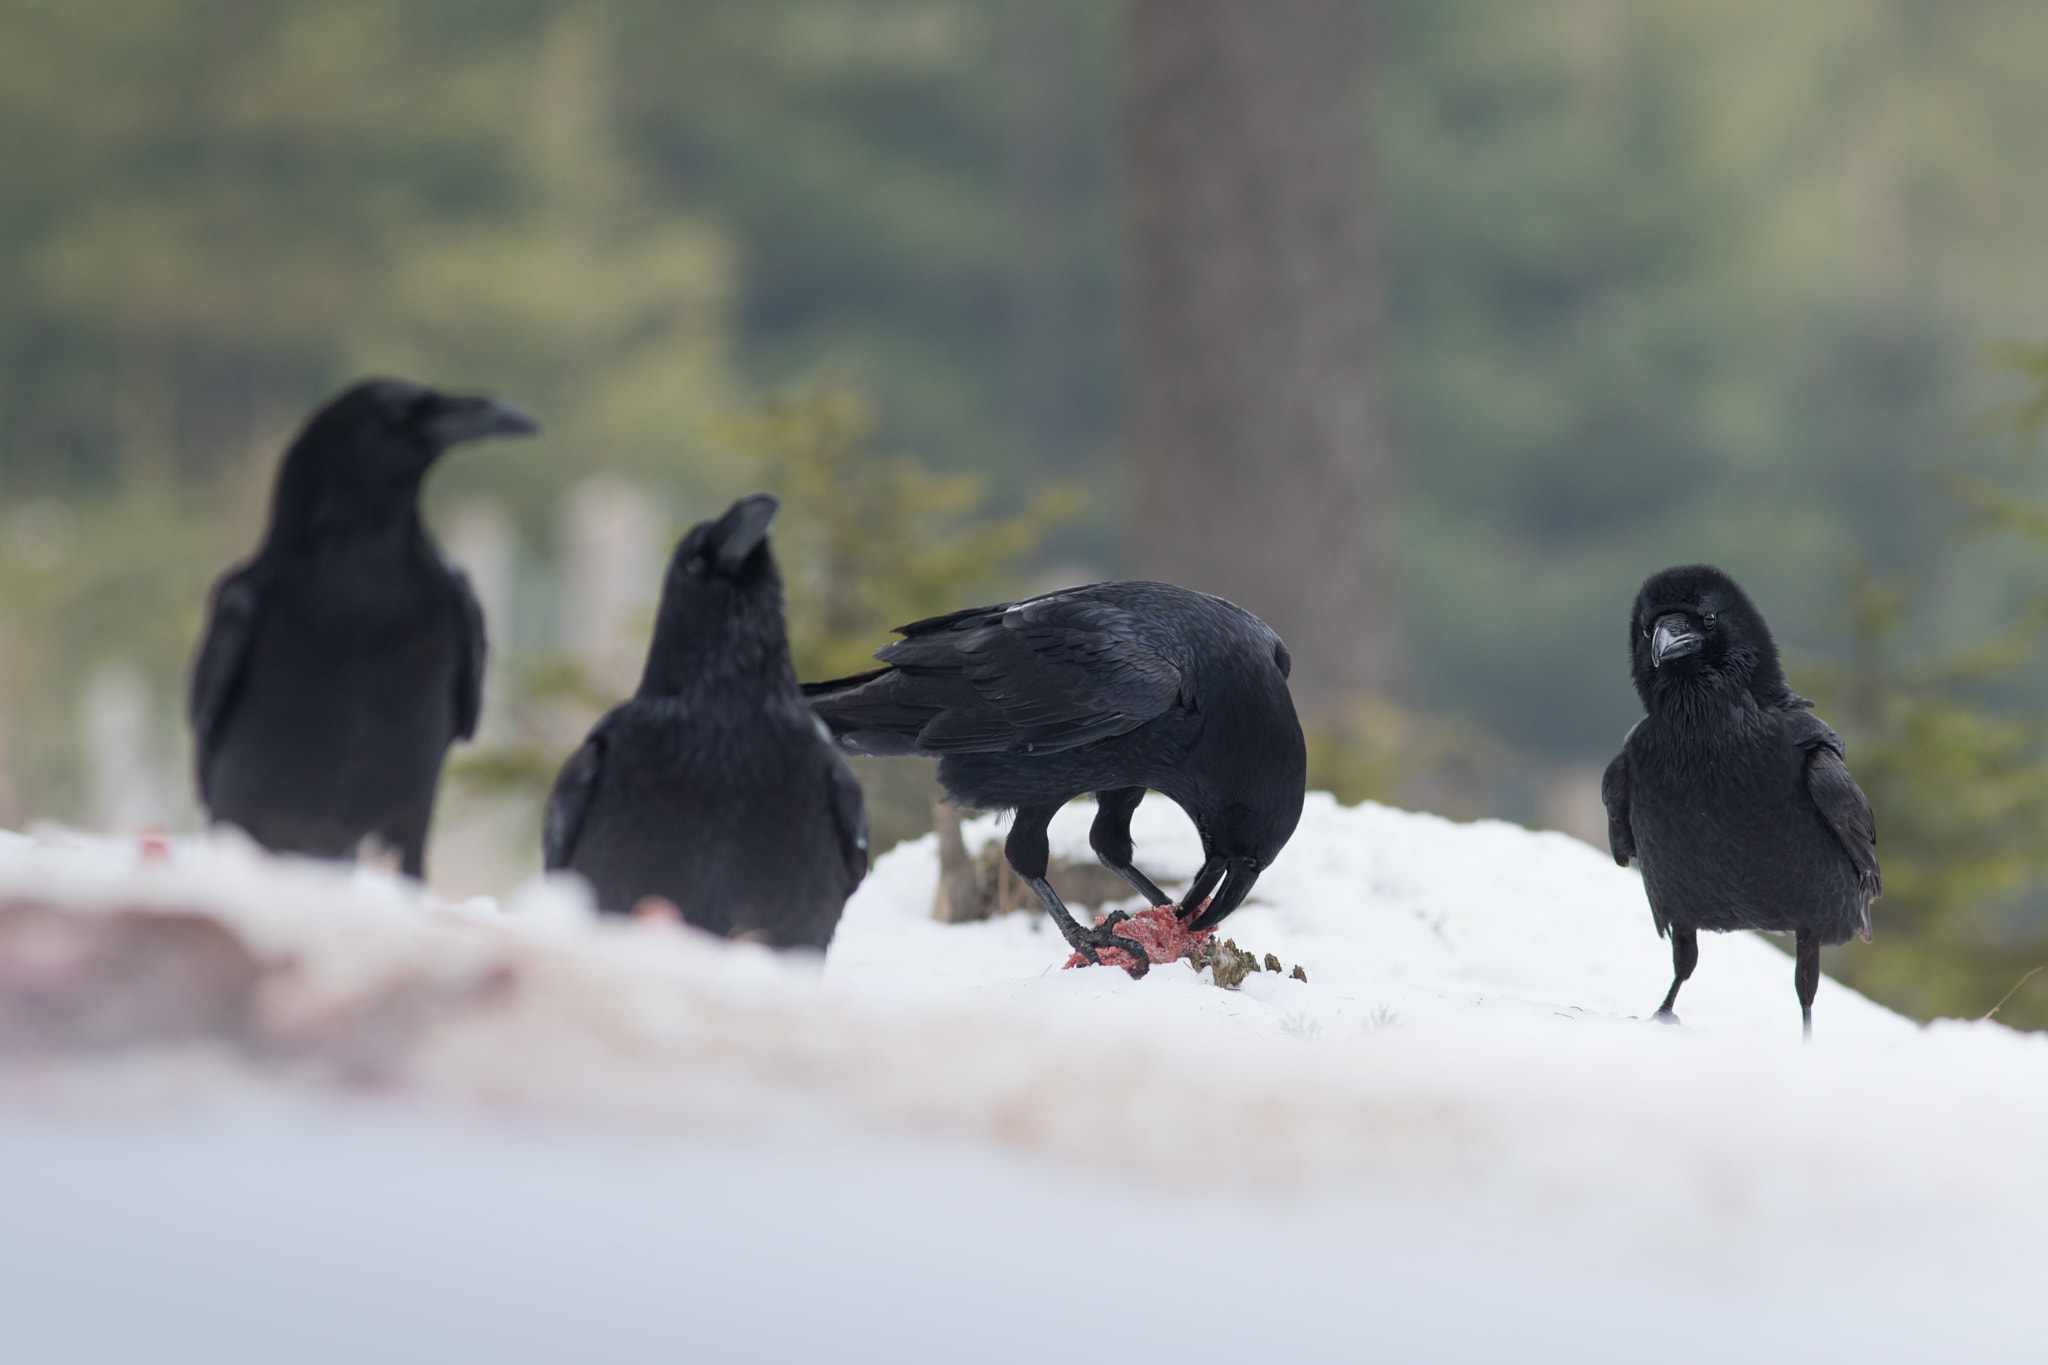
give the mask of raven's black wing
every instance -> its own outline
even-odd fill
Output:
[[[917,633],[878,652],[877,657],[896,668],[889,688],[902,702],[931,709],[918,734],[918,748],[928,752],[1059,752],[1136,729],[1168,710],[1183,693],[1184,667],[1158,646],[1158,628],[1124,609],[1077,594],[1048,596],[982,614],[965,613],[906,628]]]
[[[1858,932],[1867,942],[1871,936],[1869,902],[1881,895],[1881,880],[1875,851],[1876,835],[1874,816],[1867,799],[1847,769],[1842,742],[1832,728],[1810,713],[1800,712],[1788,719],[1788,727],[1795,741],[1806,751],[1805,778],[1809,795],[1856,870],[1865,898]]]
[[[452,576],[460,614],[461,634],[456,681],[454,738],[467,740],[473,737],[479,720],[487,649],[484,618],[481,606],[465,573],[452,563],[447,566]]]
[[[601,722],[560,770],[545,812],[543,830],[544,867],[551,872],[567,867],[574,855],[588,811],[591,798],[603,768],[606,746]]]
[[[863,792],[858,780],[848,764],[835,753],[827,752],[830,789],[830,805],[847,879],[848,895],[863,880],[869,869],[870,853],[868,824],[865,812]],[[828,745],[830,740],[828,731],[825,736]]]
[[[1627,754],[1625,746],[1606,769],[1601,782],[1601,797],[1607,814],[1610,851],[1618,865],[1627,867],[1637,854],[1630,821],[1629,796],[1629,772]]]
[[[215,585],[206,631],[193,667],[188,698],[188,714],[193,730],[202,799],[211,756],[239,687],[257,622],[265,576],[259,565],[251,564],[224,575]]]

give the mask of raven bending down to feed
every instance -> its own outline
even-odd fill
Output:
[[[1091,963],[1108,947],[1128,953],[1132,976],[1144,975],[1149,958],[1137,941],[1113,932],[1121,911],[1094,928],[1077,924],[1047,879],[1049,821],[1065,801],[1092,792],[1099,802],[1090,841],[1100,860],[1158,907],[1172,900],[1132,864],[1131,816],[1150,788],[1185,809],[1201,836],[1206,859],[1181,903],[1180,918],[1191,932],[1212,928],[1233,911],[1292,836],[1303,805],[1306,748],[1288,688],[1289,655],[1277,635],[1258,618],[1222,599],[1159,582],[1111,582],[938,617],[900,628],[903,638],[876,653],[887,667],[854,677],[805,686],[815,709],[846,749],[863,754],[940,756],[939,778],[951,800],[968,807],[1017,811],[1004,853],[1073,946]]]
[[[426,838],[444,755],[452,741],[472,735],[478,715],[485,648],[482,612],[463,574],[446,561],[419,521],[417,498],[424,475],[447,448],[484,437],[529,434],[538,429],[528,416],[486,398],[445,394],[397,380],[374,380],[352,387],[316,413],[290,447],[277,475],[268,533],[257,555],[216,582],[208,627],[194,666],[189,699],[199,793],[213,820],[237,824],[271,850],[347,859],[369,840],[399,853],[405,873],[422,877]]]
[[[791,662],[783,613],[782,583],[766,538],[780,504],[771,496],[741,498],[721,518],[695,526],[679,543],[667,574],[643,678],[635,697],[604,716],[560,771],[545,817],[545,865],[583,874],[604,910],[630,913],[646,896],[666,899],[693,925],[729,937],[746,937],[778,947],[827,948],[846,901],[867,872],[868,840],[861,787],[801,697]]]
[[[1656,1017],[1675,1022],[1672,1005],[1697,961],[1697,930],[1753,930],[1796,933],[1795,984],[1808,1037],[1822,946],[1871,935],[1870,904],[1881,893],[1872,812],[1845,765],[1842,742],[1786,684],[1769,628],[1739,586],[1715,568],[1689,565],[1655,574],[1641,588],[1631,618],[1632,679],[1648,713],[1629,733],[1601,782],[1613,856],[1620,865],[1639,864],[1658,931],[1672,940],[1675,979]]]

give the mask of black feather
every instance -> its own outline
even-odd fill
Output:
[[[1625,750],[1616,755],[1602,776],[1601,795],[1608,818],[1608,834],[1611,854],[1619,866],[1628,867],[1636,855],[1635,843],[1629,821],[1628,757]]]
[[[603,770],[605,738],[600,724],[560,768],[543,820],[543,846],[544,866],[550,870],[568,867],[574,859],[592,796]]]

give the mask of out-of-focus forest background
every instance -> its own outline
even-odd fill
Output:
[[[1128,10],[1096,0],[0,0],[0,817],[115,827],[195,824],[180,703],[209,581],[257,541],[276,456],[310,406],[365,372],[492,390],[542,418],[542,439],[456,451],[429,484],[429,519],[479,584],[494,638],[485,734],[454,762],[434,866],[451,890],[531,865],[537,794],[596,709],[632,687],[660,565],[676,531],[754,486],[789,499],[779,536],[805,675],[852,668],[902,620],[1004,595],[1127,572],[1154,499],[1129,456]],[[1377,0],[1370,7],[1364,174],[1374,230],[1375,402],[1383,404],[1397,672],[1312,718],[1317,784],[1465,816],[1493,814],[1600,838],[1596,774],[1635,715],[1622,630],[1636,583],[1666,563],[1713,559],[1755,595],[1878,806],[1886,883],[1876,944],[1837,951],[1828,969],[1908,1011],[1982,1013],[2048,954],[2048,513],[2036,507],[2048,327],[2046,8],[2010,0]],[[883,836],[915,832],[928,793],[914,764],[864,770]],[[2013,992],[1998,1017],[2048,1025],[2048,972]]]

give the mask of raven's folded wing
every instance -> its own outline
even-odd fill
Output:
[[[908,628],[919,632],[877,653],[903,676],[894,688],[906,694],[929,690],[936,712],[919,733],[918,747],[928,752],[1057,752],[1133,730],[1164,713],[1183,694],[1184,670],[1153,641],[1143,620],[1128,611],[1081,596],[1056,595],[1016,604],[998,614],[964,615]]]
[[[545,812],[543,830],[544,867],[551,872],[566,867],[573,858],[589,808],[590,801],[602,771],[606,748],[601,723],[560,769]]]
[[[1846,767],[1842,742],[1831,727],[1809,713],[1801,712],[1791,723],[1795,739],[1806,751],[1805,780],[1810,797],[1856,870],[1865,898],[1859,933],[1867,941],[1871,936],[1868,902],[1881,895],[1881,880],[1875,851],[1876,835],[1874,816],[1867,799]]]
[[[473,737],[479,720],[487,649],[484,618],[481,606],[466,575],[451,562],[448,567],[453,578],[460,614],[461,634],[456,681],[454,738],[469,739]]]
[[[1601,797],[1607,814],[1610,851],[1618,865],[1627,867],[1637,854],[1630,821],[1629,800],[1629,775],[1626,748],[1607,766],[1601,782]]]
[[[899,671],[901,692],[932,692],[935,713],[918,736],[918,748],[933,753],[1054,753],[1138,729],[1182,697],[1183,668],[1145,638],[1147,627],[1135,614],[1078,596],[1053,596],[1019,603],[998,614],[949,620],[944,628],[926,628],[876,655]]]
[[[220,735],[240,683],[259,614],[263,574],[255,564],[226,574],[215,586],[207,630],[194,664],[188,698],[188,713],[193,730],[202,797],[211,753]]]

